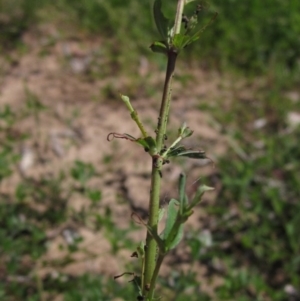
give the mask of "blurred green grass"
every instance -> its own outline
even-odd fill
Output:
[[[232,68],[247,73],[274,73],[280,76],[294,72],[299,74],[300,40],[300,2],[296,0],[285,1],[279,0],[268,0],[264,1],[254,0],[239,1],[235,0],[215,0],[209,2],[209,10],[218,12],[219,16],[212,26],[204,33],[200,42],[194,47],[188,49],[186,56],[193,60],[200,61],[203,66],[225,69]],[[17,41],[25,30],[29,27],[35,27],[38,23],[44,21],[39,16],[38,12],[52,8],[52,14],[48,17],[54,21],[57,16],[63,14],[65,23],[70,23],[92,34],[112,38],[115,42],[114,47],[124,55],[134,55],[146,52],[147,46],[151,44],[154,39],[158,38],[155,33],[150,11],[150,1],[142,1],[130,0],[126,1],[114,0],[109,1],[99,0],[63,0],[54,2],[49,0],[0,0],[0,24],[2,48]],[[166,14],[170,11],[176,1],[169,1],[165,3]]]
[[[232,99],[229,109],[223,109],[221,104],[217,110],[206,109],[224,128],[224,135],[234,139],[235,143],[228,153],[222,157],[218,163],[219,172],[211,177],[210,181],[216,181],[221,183],[216,203],[205,207],[210,218],[207,225],[213,238],[213,245],[208,248],[202,243],[197,234],[192,237],[189,242],[192,253],[196,258],[210,267],[211,271],[224,277],[224,282],[216,291],[219,300],[299,300],[300,274],[300,242],[298,230],[300,226],[300,205],[299,201],[300,189],[300,181],[299,164],[300,154],[298,146],[300,126],[293,127],[288,121],[289,112],[299,112],[300,108],[299,102],[295,103],[274,89],[268,90],[266,86],[263,90],[256,91],[252,98],[242,101],[239,97]],[[285,292],[289,286],[299,291],[289,295]],[[264,121],[258,126],[257,120]]]

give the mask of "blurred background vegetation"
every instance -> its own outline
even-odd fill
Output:
[[[299,57],[300,47],[299,34],[300,30],[299,13],[300,5],[298,0],[285,1],[277,0],[267,0],[263,2],[257,0],[241,2],[237,0],[216,0],[207,2],[211,10],[219,12],[220,16],[208,32],[206,32],[198,45],[189,50],[187,56],[196,57],[199,62],[205,61],[206,66],[218,68],[233,68],[247,74],[268,73],[274,73],[279,76],[287,75],[299,71]],[[67,24],[74,26],[91,34],[100,35],[106,38],[112,38],[117,45],[120,52],[126,44],[127,49],[146,53],[146,45],[156,37],[150,11],[151,1],[140,2],[131,0],[126,2],[114,0],[109,2],[92,0],[85,1],[73,0],[62,0],[54,2],[43,0],[11,1],[1,0],[1,16],[0,23],[2,49],[18,43],[20,37],[24,31],[35,26],[38,22],[53,21],[61,21],[68,29]],[[171,14],[175,0],[165,2],[165,12]],[[43,14],[42,10],[48,12]]]
[[[171,281],[163,280],[161,285],[173,293],[168,300],[232,300],[295,301],[300,300],[300,157],[299,139],[300,135],[299,118],[296,123],[292,117],[300,115],[300,0],[294,0],[210,0],[209,10],[219,12],[218,18],[200,40],[185,53],[185,59],[192,67],[218,71],[225,76],[229,74],[244,79],[254,92],[251,102],[233,98],[229,107],[219,101],[217,106],[199,105],[199,109],[206,111],[224,128],[224,134],[234,139],[238,146],[218,160],[218,170],[206,180],[219,187],[216,205],[203,204],[211,217],[204,224],[211,234],[213,243],[208,246],[198,232],[185,237],[185,243],[189,246],[192,259],[206,266],[210,273],[220,276],[224,281],[215,289],[213,298],[199,290],[199,286],[193,274],[174,274]],[[82,193],[89,203],[91,211],[101,200],[101,191],[88,189],[87,183],[90,178],[98,176],[93,166],[77,161],[69,174],[62,174],[56,179],[41,179],[37,182],[26,179],[18,185],[12,197],[0,192],[0,300],[49,300],[57,294],[63,295],[63,300],[112,300],[117,297],[126,300],[132,300],[132,287],[116,285],[114,281],[101,276],[86,275],[79,277],[38,278],[33,271],[35,261],[41,257],[47,247],[45,229],[64,222],[67,199],[74,191]],[[24,45],[21,38],[26,31],[35,30],[40,24],[54,23],[64,35],[77,33],[89,37],[101,37],[110,61],[118,66],[118,73],[133,71],[136,67],[136,57],[144,55],[161,69],[164,59],[150,54],[148,47],[157,37],[150,13],[150,1],[122,0],[62,0],[58,1],[42,0],[0,0],[0,55],[8,60],[12,51],[20,49],[20,56]],[[24,112],[15,112],[8,106],[0,106],[0,181],[10,176],[13,167],[20,158],[14,151],[14,146],[20,138],[10,130],[16,121],[24,116]],[[44,109],[38,100],[28,99],[27,108],[33,114]],[[110,231],[112,227],[109,209],[104,216],[98,218],[98,223]],[[28,198],[35,204],[46,203],[49,209],[42,213],[27,202]],[[64,188],[59,184],[67,178],[71,178],[77,185]],[[177,1],[166,1],[164,9],[167,14],[171,12]],[[81,240],[76,238],[69,251],[73,252]],[[75,215],[73,219],[81,222],[84,217]],[[250,129],[248,124],[254,124],[257,130]],[[117,242],[111,241],[117,251]],[[260,84],[255,84],[259,78]]]

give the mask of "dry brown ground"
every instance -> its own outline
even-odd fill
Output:
[[[93,78],[87,74],[95,66],[94,54],[101,41],[76,38],[60,38],[50,42],[56,37],[57,31],[46,29],[42,33],[32,32],[24,35],[23,40],[27,49],[23,55],[18,50],[10,55],[11,59],[1,58],[2,74],[1,83],[0,105],[8,104],[15,110],[23,108],[29,93],[36,96],[48,109],[40,114],[38,122],[32,116],[21,120],[16,125],[17,130],[30,133],[32,138],[20,143],[19,147],[22,151],[21,168],[24,176],[37,178],[43,175],[53,175],[62,170],[68,170],[75,160],[92,163],[100,176],[88,183],[92,187],[101,189],[103,195],[102,206],[108,206],[112,209],[115,222],[121,227],[127,227],[132,210],[147,210],[147,206],[151,165],[150,159],[142,149],[127,141],[107,141],[107,134],[111,132],[128,133],[136,137],[140,136],[138,130],[125,107],[115,96],[120,90],[124,95],[131,82],[139,82],[132,89],[143,90],[146,81],[154,84],[152,96],[144,96],[148,93],[140,93],[133,102],[142,120],[146,122],[149,132],[153,133],[159,108],[160,90],[164,76],[161,72],[153,71],[145,58],[137,59],[140,63],[139,73],[130,77],[111,75],[101,79]],[[174,136],[179,125],[185,120],[194,131],[194,135],[187,141],[188,145],[206,150],[208,156],[214,160],[217,166],[217,156],[227,150],[227,141],[212,124],[211,118],[197,108],[201,104],[218,105],[218,99],[230,99],[232,91],[230,81],[223,79],[218,73],[190,69],[181,65],[177,73],[179,77],[191,72],[193,79],[188,83],[175,81],[174,94],[170,124],[170,137]],[[102,231],[95,232],[87,227],[76,229],[84,239],[80,246],[80,251],[73,253],[74,262],[66,266],[62,271],[74,274],[81,274],[85,272],[99,272],[111,276],[121,273],[124,267],[130,260],[130,253],[134,250],[124,250],[117,255],[111,255],[110,244]],[[196,188],[193,184],[200,176],[214,174],[217,169],[208,162],[193,160],[174,162],[167,166],[163,173],[162,203],[164,206],[171,196],[176,196],[176,184],[179,173],[183,170],[187,173],[189,195]],[[67,252],[59,247],[66,244],[61,231],[70,224],[56,229],[49,229],[48,234],[51,238],[45,258],[50,261],[62,258]],[[187,230],[204,231],[200,219],[205,213],[200,206],[188,222]],[[11,193],[21,177],[16,167],[14,174],[0,185],[1,191]],[[69,201],[69,207],[79,211],[85,204],[86,200],[79,195],[74,195]],[[178,264],[175,268],[192,269],[202,276],[205,271],[200,265]],[[37,266],[41,275],[49,272],[54,274],[62,269],[51,266],[45,267]],[[182,246],[175,259],[182,257],[188,263],[188,249]],[[135,232],[133,236],[138,241],[144,238],[145,230]],[[105,67],[105,56],[97,60],[97,68]],[[215,202],[215,193],[206,196],[206,202]],[[126,202],[118,202],[121,195]],[[107,156],[110,156],[110,162],[105,164]],[[162,273],[168,273],[168,264]],[[105,92],[108,88],[113,94]]]

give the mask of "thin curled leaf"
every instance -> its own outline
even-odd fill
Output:
[[[122,134],[114,132],[108,134],[107,139],[108,141],[112,141],[115,138],[119,138],[129,140],[133,142],[136,142],[137,139],[132,136],[128,134]]]
[[[114,132],[108,134],[107,139],[108,141],[112,141],[114,138],[118,138],[128,140],[132,142],[135,142],[144,147],[145,150],[150,151],[150,153],[154,153],[156,149],[156,143],[154,139],[150,136],[143,138],[136,138],[126,133],[122,134]]]
[[[133,272],[125,272],[119,275],[114,276],[114,280],[118,279],[119,278],[125,276],[123,275],[127,275],[134,276],[136,274]]]

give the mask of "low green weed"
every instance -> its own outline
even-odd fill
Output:
[[[284,287],[289,284],[297,288],[300,283],[300,243],[298,231],[300,224],[300,205],[298,201],[300,179],[298,159],[300,155],[297,145],[299,129],[291,135],[286,136],[285,134],[273,137],[265,137],[265,147],[263,152],[249,162],[242,162],[236,158],[229,167],[227,160],[221,160],[220,165],[223,187],[218,197],[223,200],[222,206],[215,211],[213,207],[208,211],[215,215],[217,224],[214,233],[216,247],[227,241],[226,253],[235,254],[229,266],[227,272],[240,269],[237,267],[246,266],[250,260],[251,264],[246,270],[250,278],[230,290],[229,296],[235,296],[242,292],[246,293],[256,281],[260,286],[255,285],[254,296],[258,296],[263,292],[273,300],[285,300]],[[261,277],[251,277],[259,272]],[[232,214],[228,213],[228,208],[232,208]],[[255,154],[254,149],[251,154]]]
[[[298,232],[300,225],[300,205],[298,200],[300,179],[299,164],[300,152],[297,146],[300,128],[291,126],[286,121],[289,113],[298,109],[300,105],[285,98],[283,88],[279,86],[270,89],[266,86],[260,89],[253,99],[243,103],[238,99],[233,101],[229,110],[217,111],[210,111],[226,128],[230,128],[229,134],[244,155],[240,155],[236,148],[232,148],[226,155],[221,157],[218,164],[219,171],[217,176],[222,184],[216,203],[206,207],[209,216],[203,221],[211,234],[212,244],[207,248],[199,238],[198,234],[192,234],[187,240],[194,260],[198,260],[209,268],[211,275],[218,275],[224,278],[224,283],[217,288],[215,292],[220,300],[298,300],[297,290],[300,284],[300,242]],[[292,286],[295,290],[295,295],[289,295],[285,289]],[[263,121],[259,127],[255,129],[256,120]]]

